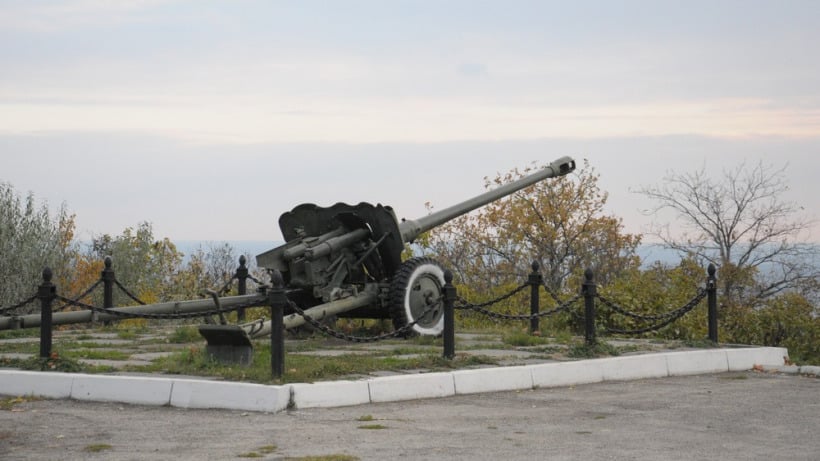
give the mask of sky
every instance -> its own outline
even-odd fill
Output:
[[[427,201],[440,209],[484,191],[484,177],[569,155],[600,174],[600,187],[609,193],[608,212],[622,218],[626,232],[641,233],[657,217],[641,213],[653,205],[634,190],[661,183],[668,172],[715,171],[760,162],[785,169],[791,189],[784,199],[798,203],[812,220],[820,207],[820,2],[795,0],[583,1],[466,0],[234,1],[95,0],[55,1],[0,0],[0,180],[55,207],[63,202],[75,215],[81,240],[105,233],[116,235],[142,221],[151,221],[156,236],[177,240],[281,240],[277,217],[300,203],[375,202],[393,206],[400,219],[424,216]],[[802,238],[820,242],[820,225]]]

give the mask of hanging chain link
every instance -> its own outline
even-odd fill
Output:
[[[75,297],[74,301],[78,301],[84,298],[92,293],[99,285],[103,283],[103,280],[99,280],[81,294]],[[72,304],[66,303],[61,306],[52,310],[55,312],[58,312],[64,310]]]
[[[146,305],[147,303],[141,300],[134,294],[130,291],[120,282],[116,279],[114,279],[114,283],[130,298],[134,301],[141,305]]]
[[[516,288],[512,290],[512,291],[497,298],[483,303],[475,304],[471,304],[465,299],[459,296],[456,300],[462,304],[453,307],[457,310],[461,310],[470,309],[474,310],[491,306],[499,303],[508,299],[522,291],[530,285],[528,284],[523,284]]]
[[[26,299],[19,303],[8,307],[0,308],[0,314],[4,315],[8,312],[10,312],[23,307],[27,305],[32,303],[38,299],[38,295],[34,293],[34,295],[27,299]]]
[[[506,314],[490,311],[482,307],[485,303],[481,305],[464,305],[456,306],[456,309],[460,309],[462,310],[469,309],[495,319],[504,320],[529,320],[554,315],[561,312],[569,311],[574,303],[581,298],[580,293],[557,307],[551,310],[528,315],[518,315]]]
[[[696,296],[686,304],[680,308],[663,315],[664,321],[654,325],[639,329],[628,330],[612,328],[605,328],[606,333],[619,334],[640,334],[658,330],[668,325],[682,317],[686,314],[694,309],[707,295],[707,290],[700,290]],[[600,300],[610,307],[615,307],[616,312],[623,313],[621,309],[614,306],[614,304],[610,304],[602,299]],[[629,315],[636,319],[637,314]],[[660,317],[658,316],[643,316],[646,317]]]

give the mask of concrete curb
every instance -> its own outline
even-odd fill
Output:
[[[445,397],[454,395],[568,386],[601,382],[644,379],[661,377],[749,370],[760,367],[766,370],[818,375],[820,367],[783,367],[789,353],[786,348],[751,347],[734,349],[716,349],[648,354],[570,362],[561,362],[524,366],[487,368],[435,373],[389,376],[359,381],[341,381],[289,384],[278,386],[205,380],[77,374],[0,370],[0,395],[33,395],[57,399],[68,398],[91,401],[117,402],[144,405],[167,405],[183,408],[210,408],[277,413],[289,408],[314,408],[347,406],[382,402]]]

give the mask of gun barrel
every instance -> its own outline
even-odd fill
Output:
[[[216,308],[213,299],[201,299],[175,302],[171,302],[134,306],[111,308],[112,314],[98,313],[97,321],[119,320],[123,318],[115,313],[134,314],[188,314],[212,310]],[[0,317],[0,330],[16,328],[32,328],[40,326],[41,314],[37,313],[13,317]],[[80,311],[55,312],[52,317],[52,324],[57,325],[84,323],[90,323],[94,317],[92,310],[78,310]],[[220,304],[223,309],[229,309],[235,306],[251,303],[257,303],[261,306],[266,305],[267,299],[264,294],[247,295],[224,297],[220,298]]]
[[[572,158],[565,156],[552,162],[549,166],[530,175],[482,194],[460,203],[415,220],[406,220],[400,223],[399,228],[404,242],[411,242],[423,233],[453,219],[534,184],[544,179],[566,175],[575,169],[575,162]]]

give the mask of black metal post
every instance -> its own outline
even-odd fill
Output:
[[[707,269],[708,276],[707,281],[707,292],[708,314],[708,324],[709,338],[713,343],[718,343],[718,330],[717,307],[716,268],[714,264],[710,264]]]
[[[249,271],[246,265],[247,260],[245,256],[241,255],[239,259],[239,266],[236,271],[236,275],[238,282],[238,295],[247,295],[247,280],[249,276]],[[245,308],[241,308],[237,310],[238,321],[242,323],[245,319]]]
[[[530,329],[530,335],[540,330],[538,313],[539,315],[540,297],[540,289],[543,282],[543,278],[540,272],[540,266],[538,261],[532,261],[532,271],[528,278],[528,283],[531,288],[531,293],[530,306],[531,310]]]
[[[284,312],[284,308],[288,301],[284,288],[284,281],[282,275],[279,271],[275,270],[271,274],[271,278],[272,288],[269,292],[269,301],[271,309],[271,370],[273,379],[280,379],[284,373],[284,327],[283,322]]]
[[[597,288],[594,279],[593,269],[587,268],[584,274],[585,279],[582,285],[582,292],[585,302],[585,341],[587,345],[593,345],[596,343],[595,320],[595,298],[597,294]]]
[[[43,281],[38,290],[38,297],[41,302],[40,346],[40,358],[50,358],[52,349],[52,302],[56,295],[56,288],[51,281],[53,276],[52,270],[46,266],[42,273]]]
[[[115,279],[115,274],[112,265],[112,259],[110,256],[106,256],[104,260],[104,268],[101,274],[101,278],[103,282],[103,308],[109,309],[114,307],[113,295],[113,291]],[[106,325],[110,325],[112,322],[109,320],[103,322]]]
[[[443,338],[444,346],[443,357],[446,359],[453,359],[455,356],[455,348],[454,303],[457,296],[457,290],[452,283],[453,279],[453,273],[449,269],[444,272],[445,284],[443,288],[444,314],[444,323]]]

